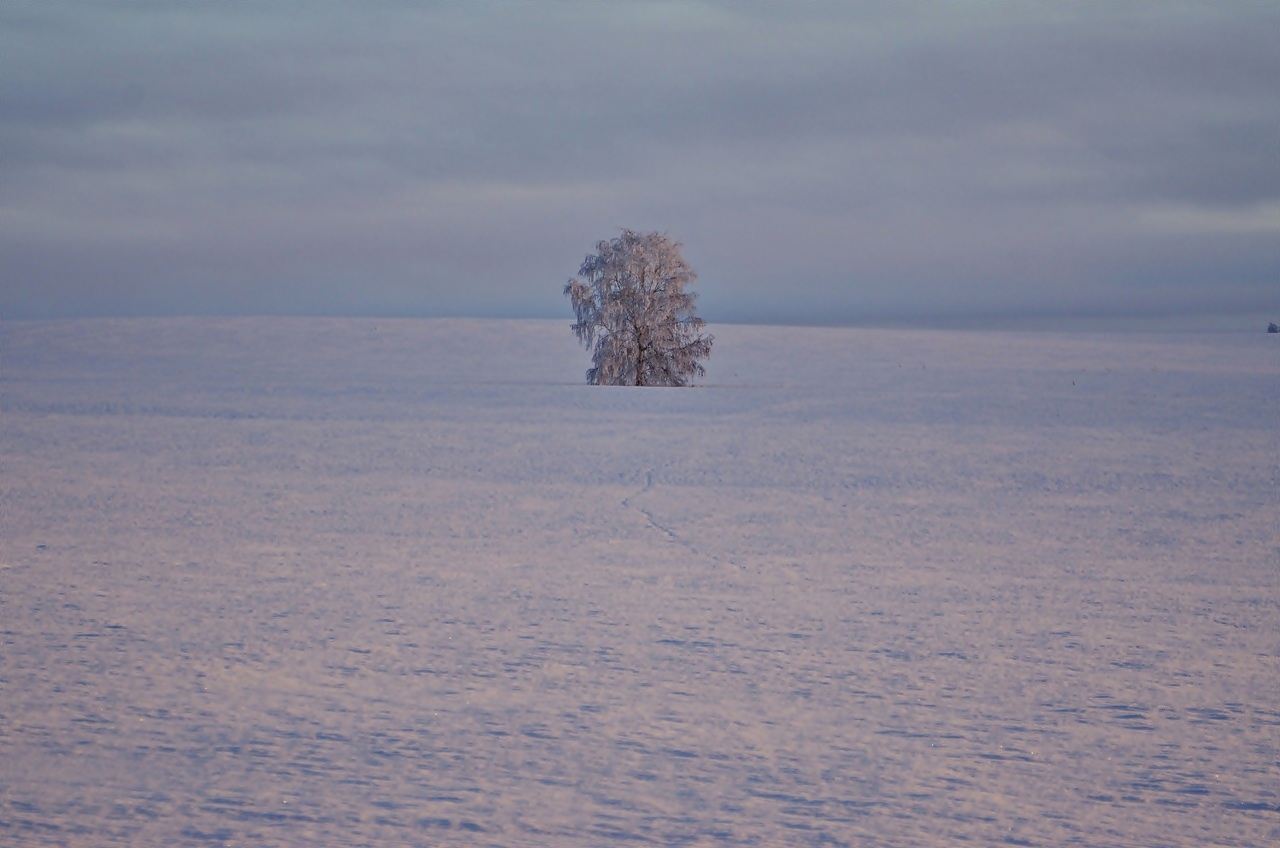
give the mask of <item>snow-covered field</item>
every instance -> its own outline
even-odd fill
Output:
[[[720,327],[705,384],[694,389],[613,389],[582,385],[587,358],[563,321],[205,319],[0,323],[0,843],[8,845],[755,845],[1277,845],[1280,836],[1280,336],[1250,335],[1041,334]]]

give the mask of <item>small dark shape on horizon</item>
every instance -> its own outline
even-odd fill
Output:
[[[1273,322],[1268,324],[1267,332],[1273,334],[1280,333],[1280,326]]]

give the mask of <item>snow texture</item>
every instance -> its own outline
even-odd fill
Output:
[[[1275,845],[1280,839],[1279,347],[1270,335],[1089,335],[723,327],[703,386],[679,390],[582,386],[581,353],[563,321],[170,319],[0,323],[0,843],[8,845],[955,845]]]

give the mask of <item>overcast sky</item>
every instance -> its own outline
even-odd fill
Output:
[[[626,227],[667,231],[700,274],[701,313],[711,321],[852,323],[980,316],[1280,314],[1280,3],[730,2],[61,2],[0,5],[0,317],[185,314],[296,314],[570,317],[561,289],[596,242]]]

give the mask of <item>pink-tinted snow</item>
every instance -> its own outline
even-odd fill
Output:
[[[566,321],[165,320],[0,323],[0,843],[8,845],[957,845],[1280,845],[1280,345],[1276,336],[1007,333],[720,327],[704,385],[691,389],[614,389],[581,384],[587,362]]]

